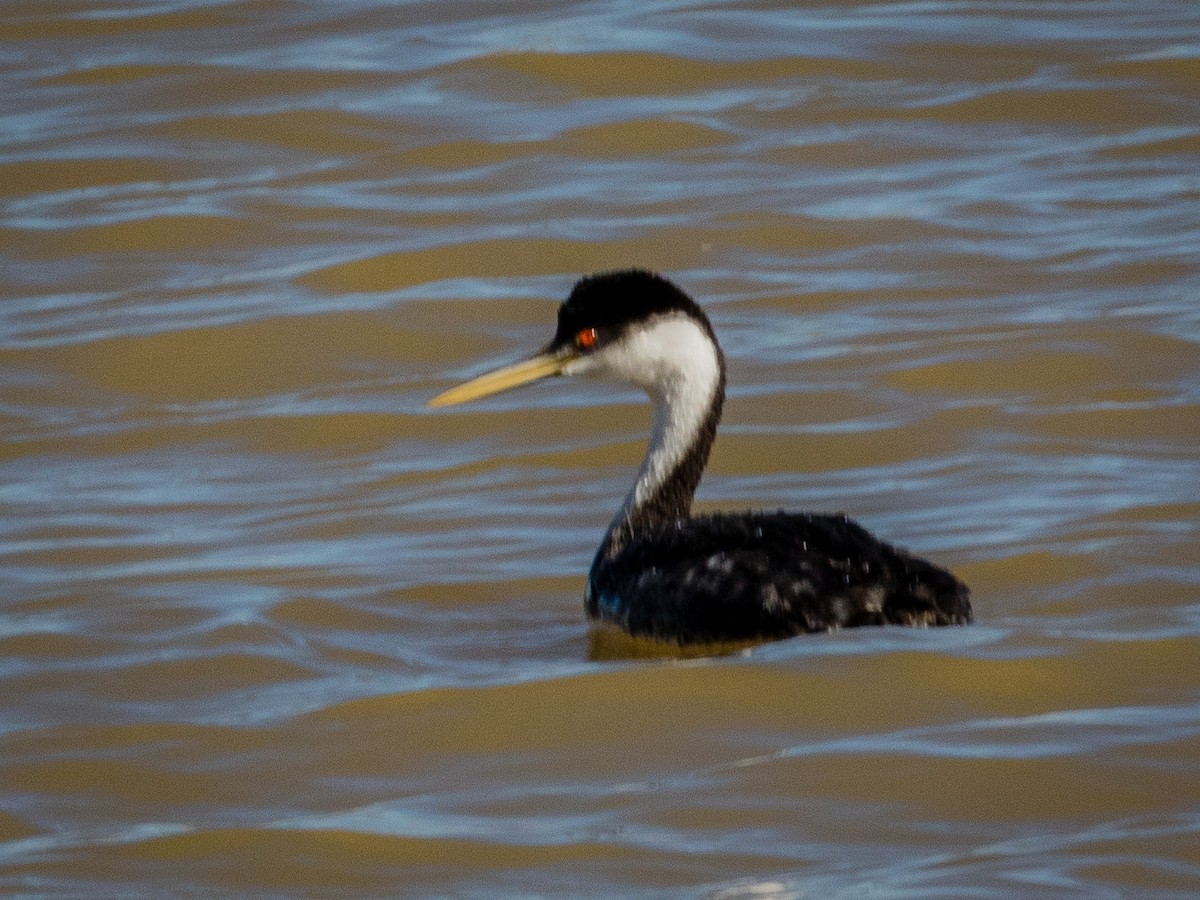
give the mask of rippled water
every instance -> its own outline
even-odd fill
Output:
[[[575,3],[9,2],[0,9],[0,339],[0,892],[32,896],[453,896],[1192,897],[1200,888],[1200,10],[1187,2],[852,3],[803,9],[732,3]],[[977,624],[949,630],[870,629],[796,639],[721,658],[666,658],[587,626],[580,601],[586,565],[639,460],[649,415],[633,391],[556,382],[448,412],[423,407],[436,391],[542,344],[558,303],[579,273],[637,264],[665,270],[705,304],[729,355],[731,394],[699,508],[785,507],[846,511],[880,534],[951,566],[974,587]]]

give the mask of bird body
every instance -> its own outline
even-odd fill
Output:
[[[640,636],[685,643],[769,639],[859,625],[944,625],[970,622],[969,590],[946,570],[883,542],[843,515],[771,512],[691,516],[691,504],[715,437],[725,395],[725,362],[714,332],[702,309],[673,283],[653,273],[630,269],[583,278],[560,308],[556,336],[545,349],[526,361],[491,372],[433,398],[431,407],[460,403],[551,375],[573,375],[625,381],[645,390],[653,404],[653,426],[646,454],[633,486],[605,534],[589,573],[584,603],[589,616]]]
[[[926,625],[961,624],[970,620],[966,590],[947,571],[878,540],[844,515],[778,512],[706,515],[648,527],[611,558],[598,555],[589,576],[586,604],[590,616],[616,625],[632,634],[671,639],[682,643],[783,638],[798,634],[865,625]]]

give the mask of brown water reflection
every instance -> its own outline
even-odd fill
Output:
[[[800,10],[724,4],[572,5],[207,3],[184,0],[155,7],[10,3],[1,11],[5,99],[0,145],[0,385],[0,893],[40,896],[363,896],[432,895],[1190,897],[1199,891],[1200,417],[1198,15],[1189,4],[845,4]],[[544,342],[558,301],[581,272],[638,264],[666,270],[705,303],[729,357],[731,393],[700,506],[844,510],[885,537],[946,563],[972,585],[979,622],[966,630],[858,630],[688,658],[587,628],[581,609],[583,572],[640,456],[649,414],[634,392],[551,384],[435,416],[423,404],[440,389]]]

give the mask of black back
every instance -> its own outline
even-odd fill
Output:
[[[968,589],[947,571],[880,541],[845,516],[777,513],[702,516],[680,520],[639,533],[611,560],[598,553],[589,576],[587,603],[589,616],[613,623],[633,634],[684,643],[779,638],[802,633],[866,625],[963,625],[972,619]]]

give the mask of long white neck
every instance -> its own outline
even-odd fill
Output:
[[[645,389],[653,404],[653,426],[648,448],[633,486],[609,528],[600,552],[615,555],[638,530],[687,516],[714,439],[724,397],[724,366],[721,353],[709,331],[691,317],[665,316],[644,327],[634,329],[618,343],[593,357],[581,373],[617,378]]]
[[[629,518],[636,510],[650,502],[671,479],[696,443],[711,408],[718,374],[706,366],[686,373],[685,377],[670,381],[660,390],[648,391],[652,402],[652,430],[646,453],[633,486],[626,497],[617,519]],[[682,516],[689,512],[686,508],[679,511]],[[703,435],[710,445],[711,436]],[[689,509],[691,498],[687,497]]]

